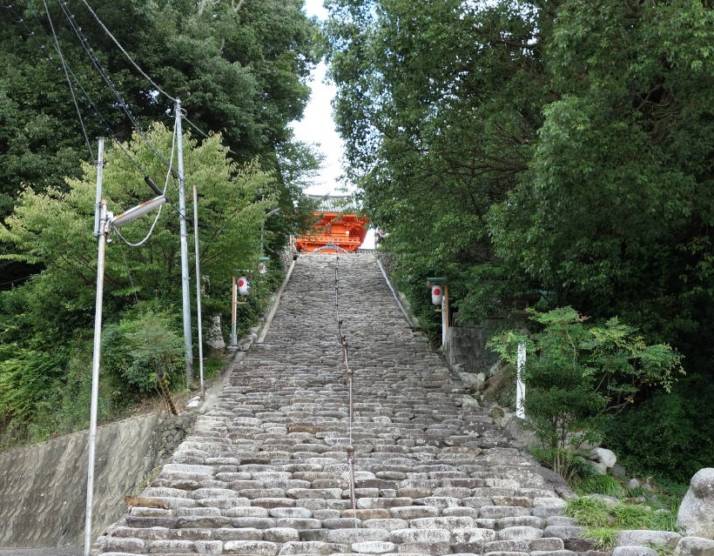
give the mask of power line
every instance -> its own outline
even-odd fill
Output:
[[[69,65],[68,67],[71,75],[80,91],[90,105],[97,116],[104,124],[104,128],[114,140],[114,144],[118,146],[120,150],[127,160],[144,176],[144,180],[152,180],[147,170],[131,153],[124,145],[113,130],[109,121],[98,108],[91,97],[86,91]]]
[[[88,56],[102,78],[112,91],[118,102],[119,107],[126,112],[129,119],[145,141],[151,145],[144,135],[135,117],[131,112],[128,104],[123,98],[107,74],[103,69],[100,62],[93,53],[86,38],[74,22],[74,18],[64,0],[59,0],[59,4]],[[85,5],[104,31],[112,40],[142,76],[159,92],[175,102],[176,98],[168,93],[155,82],[133,59],[116,37],[101,20],[86,0],[82,0]],[[210,139],[210,135],[189,118],[184,111],[183,118],[200,136]],[[237,157],[241,155],[228,147],[226,151]],[[25,26],[31,36],[35,33],[28,29],[21,16],[19,20]],[[3,7],[4,8],[11,9],[20,15],[15,9],[13,5]],[[167,163],[166,159],[154,150],[163,162]]]
[[[86,37],[80,28],[76,24],[72,15],[64,0],[59,0],[60,6],[66,18],[79,40],[82,47],[89,57],[92,64],[117,99],[119,107],[122,109],[129,119],[132,125],[137,131],[142,139],[149,147],[157,158],[167,165],[169,161],[164,157],[147,137],[131,110],[130,107],[123,97],[94,53]]]
[[[65,61],[65,67],[72,78],[76,86],[96,115],[101,121],[105,132],[114,139],[114,143],[119,149],[122,155],[144,176],[144,180],[155,193],[158,189],[155,185],[153,180],[150,176],[148,171],[122,142],[114,131],[111,123],[98,107],[91,96],[84,87],[69,63]],[[35,33],[25,22],[23,15],[12,5],[0,6],[0,8],[13,10],[17,17],[17,22],[21,24],[29,37],[34,37]],[[44,52],[46,46],[41,44],[38,47],[40,51],[47,55],[47,60],[53,60],[52,54]]]
[[[106,26],[86,0],[82,0],[83,3],[103,30],[107,34],[126,57],[129,61],[145,79],[151,83],[155,88],[158,91],[174,102],[177,100],[165,91],[140,67],[117,39]]]
[[[150,176],[148,171],[124,144],[113,130],[111,123],[109,120],[102,112],[84,87],[69,63],[67,63],[66,68],[74,81],[76,86],[82,94],[96,115],[104,124],[104,130],[114,139],[113,144],[119,148],[121,153],[143,176],[145,182],[157,195],[163,193],[158,188]],[[13,10],[17,17],[17,21],[23,26],[29,37],[34,37],[35,33],[25,22],[23,15],[16,9],[14,5],[7,5],[0,8]],[[179,209],[174,203],[166,202],[180,217],[182,214]],[[45,45],[39,45],[40,51],[47,55],[47,60],[53,60],[52,53],[44,53]],[[145,143],[151,147],[156,151],[151,142],[144,137]],[[175,173],[171,168],[171,164],[169,164],[169,170],[175,179]],[[166,184],[163,192],[166,192]],[[165,160],[162,154],[161,159]]]
[[[127,51],[116,37],[99,17],[95,10],[91,6],[87,0],[82,0],[83,3],[103,30],[111,39],[128,60],[145,79],[159,92],[175,103],[177,98],[172,96],[156,83],[154,79],[143,70]],[[194,129],[205,138],[211,137],[184,114],[183,119]],[[229,148],[227,151],[236,156],[239,155]]]
[[[160,205],[153,222],[144,238],[137,242],[131,242],[122,235],[118,227],[113,229],[117,234],[128,246],[133,248],[140,247],[146,243],[153,233],[162,212],[163,205]],[[162,195],[165,196],[168,188],[169,179],[171,175],[172,166],[173,162],[176,143],[176,139],[177,131],[175,126],[174,128],[172,136],[171,156],[170,154],[169,167],[166,176]]]
[[[90,160],[94,160],[94,156],[88,136],[81,113],[72,83],[70,79],[65,61],[53,24],[46,0],[42,0],[54,41],[55,46],[69,87],[72,98],[80,124],[82,131],[90,157]]]

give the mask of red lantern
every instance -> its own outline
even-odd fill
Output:
[[[250,284],[248,280],[245,276],[242,276],[237,279],[237,285],[238,291],[241,296],[245,296],[249,295],[250,291]]]
[[[432,303],[434,305],[441,305],[443,300],[443,291],[442,286],[438,285],[432,285],[431,289]]]

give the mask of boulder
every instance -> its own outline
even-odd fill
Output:
[[[584,496],[584,498],[602,503],[609,508],[613,508],[619,505],[620,501],[618,498],[601,494],[591,494]]]
[[[612,551],[612,556],[657,556],[657,552],[653,549],[649,547],[641,546],[618,546]]]
[[[616,464],[612,467],[611,472],[611,474],[615,477],[621,480],[625,480],[627,477],[627,472],[625,468],[625,467],[620,464]]]
[[[676,548],[673,556],[714,556],[714,540],[698,537],[685,537],[681,539]]]
[[[591,462],[592,467],[596,474],[601,475],[606,475],[607,473],[607,467],[604,463],[597,461],[593,462]]]
[[[679,508],[677,521],[678,527],[684,531],[687,536],[714,539],[714,468],[702,468],[691,479],[689,488]]]
[[[593,449],[592,454],[593,459],[599,462],[604,465],[607,469],[614,467],[617,461],[617,457],[613,451],[603,448],[598,447]]]
[[[633,490],[641,487],[641,483],[637,478],[633,478],[628,481],[627,486],[629,489]]]

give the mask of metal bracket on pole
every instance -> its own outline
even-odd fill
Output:
[[[181,104],[180,99],[176,99],[175,108],[175,116],[177,140],[177,153],[179,197],[180,239],[181,271],[183,318],[183,328],[185,352],[186,374],[187,387],[190,387],[193,380],[193,360],[190,303],[190,291],[188,261],[186,214],[185,182],[183,152],[182,121]]]

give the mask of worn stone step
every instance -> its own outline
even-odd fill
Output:
[[[228,381],[214,405],[196,419],[195,428],[123,519],[98,540],[95,548],[99,554],[243,554],[275,556],[305,554],[447,554],[507,556],[572,556],[582,531],[563,515],[565,504],[530,457],[509,446],[507,435],[495,427],[487,409],[463,405],[464,388],[422,336],[408,329],[371,255],[340,256],[340,308],[353,376],[353,416],[350,439],[348,391],[336,334],[334,285],[336,257],[318,255],[299,258],[264,344],[256,344],[232,365]],[[352,491],[346,448],[354,447],[354,487]]]

